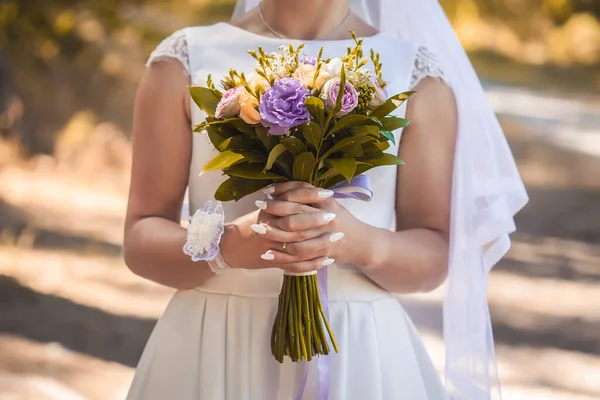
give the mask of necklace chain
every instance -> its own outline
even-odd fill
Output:
[[[269,31],[274,35],[279,38],[286,39],[290,39],[273,28],[267,21],[264,15],[262,7],[262,2],[258,5],[259,13],[262,22]],[[330,34],[338,30],[350,17],[352,13],[350,7],[347,14],[343,20],[336,26],[327,33]],[[319,37],[314,38],[319,40]]]

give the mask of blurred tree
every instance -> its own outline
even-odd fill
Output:
[[[146,57],[164,36],[186,25],[200,25],[228,19],[235,0],[0,0],[0,48],[7,58],[15,92],[20,96],[24,105],[25,114],[19,127],[22,144],[32,153],[53,151],[56,134],[79,112],[90,112],[97,121],[113,121],[123,132],[129,132],[134,93]],[[485,48],[522,62],[597,63],[600,56],[594,31],[600,12],[600,0],[441,0],[457,27],[466,45],[473,45],[472,49]],[[7,86],[3,85],[0,90],[4,94]]]

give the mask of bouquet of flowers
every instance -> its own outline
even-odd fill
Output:
[[[393,131],[408,125],[407,119],[390,116],[413,92],[405,92],[387,98],[379,54],[371,49],[369,58],[363,56],[363,41],[352,34],[355,44],[340,58],[323,59],[321,49],[316,57],[302,54],[303,46],[281,46],[277,52],[267,53],[261,48],[247,52],[258,62],[255,70],[249,76],[232,69],[221,82],[223,93],[208,75],[207,87],[190,87],[192,99],[207,115],[206,121],[195,127],[194,132],[206,132],[219,154],[204,166],[203,172],[220,170],[228,177],[215,192],[215,199],[221,201],[238,200],[276,182],[292,180],[303,181],[322,188],[333,188],[348,182],[374,167],[403,164],[398,157],[385,151],[394,140]],[[272,354],[281,363],[286,354],[294,361],[311,360],[313,356],[330,353],[326,331],[336,352],[336,342],[322,307],[316,274],[304,276],[285,275],[271,338]],[[366,67],[371,61],[373,71]]]

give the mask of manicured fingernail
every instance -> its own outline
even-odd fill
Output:
[[[273,194],[275,191],[275,187],[272,185],[262,189],[263,193],[268,194]]]
[[[274,254],[268,253],[264,253],[266,254],[262,254],[261,257],[264,260],[270,260],[268,261],[274,260],[275,257]]]
[[[261,224],[253,224],[252,226],[251,224],[251,229],[255,232],[262,235],[266,234],[267,230],[266,226],[265,226]]]
[[[335,232],[330,235],[330,242],[332,243],[336,242],[340,240],[344,237],[344,233],[342,232]]]
[[[335,261],[334,259],[330,258],[326,258],[322,261],[322,265],[323,267],[328,266],[334,263]]]
[[[329,223],[330,222],[336,218],[336,214],[334,213],[324,213],[323,215],[323,219],[325,223]]]
[[[262,200],[256,200],[255,203],[256,207],[263,210],[267,208],[267,202]]]
[[[326,199],[334,195],[334,193],[332,190],[326,189],[320,189],[318,192],[318,197],[322,199]]]

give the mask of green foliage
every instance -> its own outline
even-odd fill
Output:
[[[190,88],[192,99],[207,115],[206,121],[195,127],[194,132],[207,132],[212,143],[220,153],[204,166],[202,173],[220,170],[229,177],[217,190],[215,198],[222,201],[237,200],[272,183],[287,180],[300,180],[322,187],[330,187],[345,180],[349,181],[357,175],[379,166],[403,164],[399,157],[384,152],[395,139],[392,131],[407,126],[409,120],[389,115],[410,96],[412,92],[403,93],[392,97],[380,107],[367,115],[352,114],[337,118],[333,116],[342,101],[338,95],[337,103],[329,115],[325,114],[322,100],[310,97],[306,102],[314,121],[296,127],[286,136],[271,136],[263,126],[249,126],[239,118],[218,120],[213,116],[218,99],[211,88]],[[328,118],[323,127],[317,122]]]

